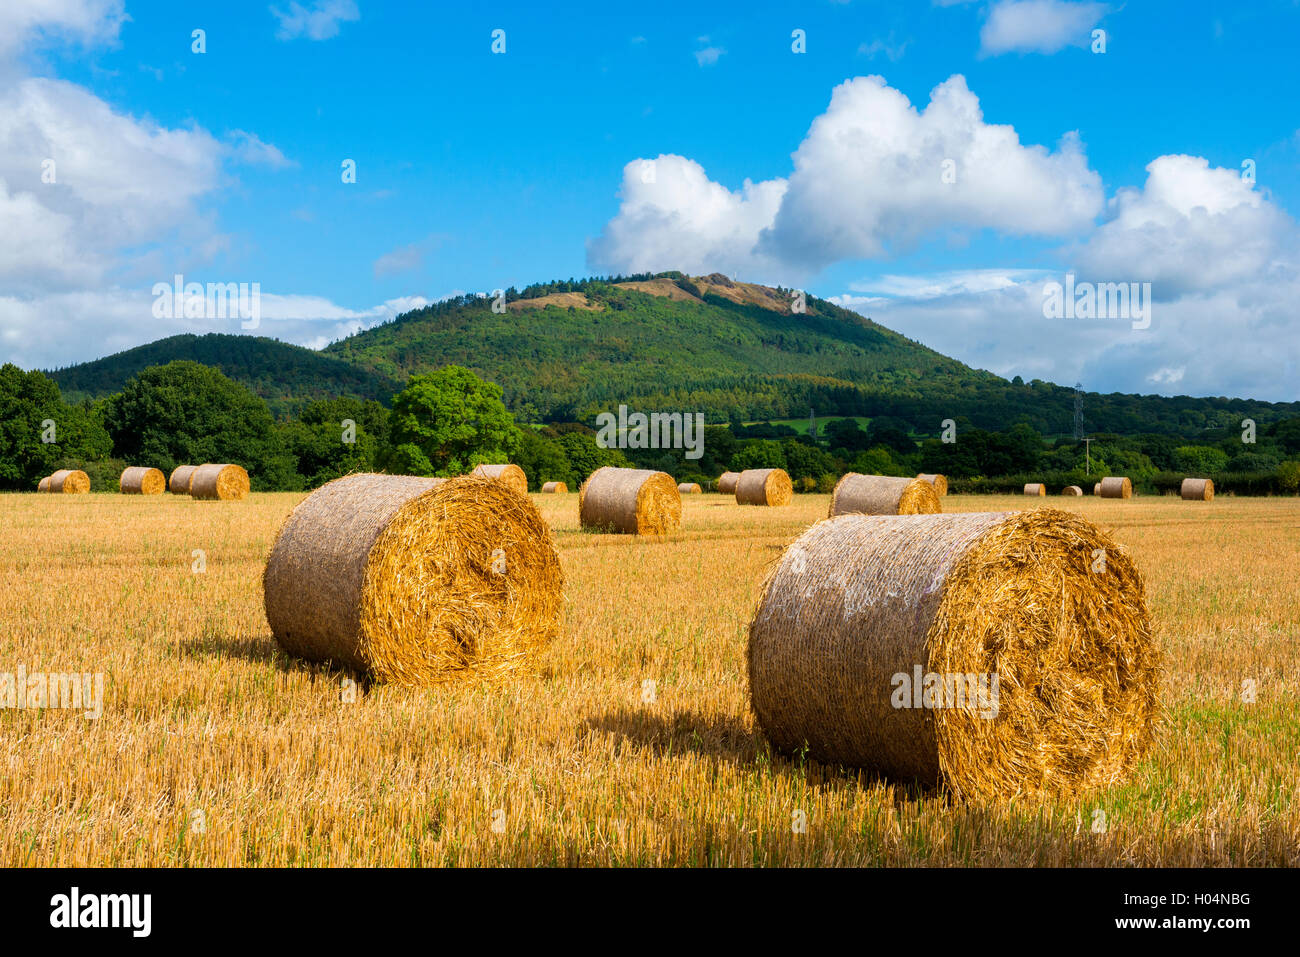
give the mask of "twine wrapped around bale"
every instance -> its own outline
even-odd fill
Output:
[[[149,467],[128,467],[122,473],[119,480],[119,491],[124,494],[141,494],[146,495],[161,494],[166,489],[167,481],[160,469]]]
[[[192,476],[199,466],[187,465],[182,465],[177,467],[172,471],[168,480],[168,492],[175,494],[189,495]]]
[[[717,492],[721,494],[731,495],[735,495],[736,486],[741,473],[728,471],[723,473],[717,481]]]
[[[1212,479],[1186,478],[1181,482],[1180,495],[1183,500],[1194,501],[1211,501],[1214,497],[1214,485]]]
[[[881,515],[930,514],[942,512],[942,508],[937,489],[927,479],[868,475],[850,472],[845,474],[835,486],[828,513],[830,517],[842,514],[855,513]]]
[[[1027,496],[1046,496],[1046,486],[1042,483],[1028,483],[1023,486],[1023,494]]]
[[[594,471],[580,488],[579,509],[581,527],[621,533],[663,535],[678,530],[681,517],[681,498],[672,476],[662,472],[606,466]]]
[[[1094,496],[1100,496],[1101,492],[1101,484],[1102,483],[1098,482],[1094,484],[1093,492]]]
[[[90,481],[88,476],[83,470],[71,470],[63,469],[55,472],[50,476],[48,490],[52,494],[84,494],[90,492]]]
[[[550,531],[531,501],[497,482],[473,476],[444,479],[355,473],[326,484],[302,501],[283,523],[263,575],[266,616],[277,642],[288,653],[314,661],[333,661],[387,682],[426,685],[474,676],[494,677],[529,666],[560,630],[563,576]]]
[[[702,490],[700,485],[696,483],[678,483],[678,490],[680,494],[701,494]]]
[[[1129,477],[1104,477],[1099,484],[1099,493],[1102,498],[1120,498],[1127,499],[1133,496],[1132,485]]]
[[[205,464],[200,466],[193,472],[190,482],[190,494],[195,500],[243,500],[249,494],[250,486],[248,474],[241,466],[232,464]]]
[[[1071,485],[1066,487],[1062,490],[1061,494],[1068,497],[1073,496],[1083,496],[1083,491],[1081,487],[1076,485]]]
[[[548,494],[566,494],[568,491],[567,483],[560,481],[551,481],[543,484],[541,491]]]
[[[807,755],[827,764],[861,767],[901,780],[944,785],[958,797],[1074,792],[1116,783],[1149,744],[1157,711],[1160,662],[1139,573],[1128,557],[1103,532],[1077,516],[1051,507],[1016,513],[969,513],[889,517],[846,514],[817,523],[788,548],[768,579],[749,632],[748,659],[752,707],[758,723],[776,750]],[[1107,556],[1103,571],[1095,571],[1098,548]]]
[[[916,478],[927,482],[933,486],[936,493],[939,497],[945,497],[948,493],[948,483],[946,478],[943,474],[933,473],[921,473],[916,476]]]
[[[512,464],[481,464],[476,466],[471,474],[484,478],[500,482],[522,495],[527,495],[528,485],[526,474],[519,466]]]
[[[39,481],[38,486],[38,492],[43,493],[48,493],[49,491],[51,479],[50,476],[46,476]]]
[[[788,474],[782,469],[750,469],[741,472],[736,484],[735,495],[738,505],[783,506],[790,504],[793,498],[793,486]]]

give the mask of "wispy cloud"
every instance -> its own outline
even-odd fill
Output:
[[[314,41],[320,41],[332,38],[338,35],[341,23],[359,20],[360,14],[355,0],[318,0],[306,7],[295,1],[290,3],[287,13],[272,5],[269,9],[279,22],[279,28],[276,35],[279,40],[286,41],[304,37]]]

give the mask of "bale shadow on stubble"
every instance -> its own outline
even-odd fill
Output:
[[[311,662],[289,656],[272,639],[231,635],[206,634],[199,638],[182,640],[177,648],[181,657],[201,657],[222,660],[238,659],[257,665],[270,664],[283,673],[309,673],[313,679],[317,677],[345,677],[353,679],[363,693],[369,690],[371,682],[368,677],[333,662],[319,663]]]

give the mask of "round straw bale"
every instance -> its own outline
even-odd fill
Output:
[[[580,523],[583,527],[632,534],[668,534],[679,528],[681,515],[681,498],[672,477],[662,472],[606,466],[593,472],[579,490]]]
[[[1094,483],[1093,494],[1096,496],[1100,496],[1101,492],[1101,482]]]
[[[88,475],[82,470],[64,470],[55,471],[50,477],[49,492],[57,494],[81,494],[90,492],[90,483]]]
[[[50,476],[43,477],[38,484],[38,492],[48,494],[51,480]]]
[[[962,513],[890,517],[847,514],[816,523],[789,547],[772,571],[749,631],[748,660],[752,708],[772,746],[785,753],[803,752],[826,764],[860,767],[924,785],[942,784],[959,797],[1072,792],[1118,782],[1150,741],[1157,708],[1160,662],[1139,573],[1129,558],[1102,531],[1075,515],[1052,507],[1013,513]],[[1105,549],[1105,571],[1094,574],[1095,549]]]
[[[471,476],[443,479],[361,473],[330,481],[303,500],[283,523],[263,575],[266,617],[277,641],[286,652],[313,661],[333,661],[387,682],[424,685],[474,676],[494,676],[525,667],[558,634],[562,607],[562,571],[549,529],[531,501],[498,482]]]
[[[735,493],[737,503],[742,504],[766,506],[784,506],[791,503],[793,496],[792,483],[787,473],[782,469],[751,469],[741,472],[736,484]]]
[[[948,485],[946,477],[942,474],[921,473],[916,476],[917,478],[925,481],[933,486],[938,496],[943,497],[948,494]]]
[[[678,483],[678,490],[680,494],[701,494],[702,490],[700,485],[696,483]]]
[[[1027,496],[1046,496],[1046,488],[1044,484],[1040,483],[1026,483],[1023,488],[1023,494]]]
[[[1064,496],[1082,496],[1083,492],[1081,487],[1076,485],[1071,485],[1064,488],[1061,493]]]
[[[249,494],[250,486],[248,474],[241,466],[232,464],[205,464],[198,467],[192,475],[190,483],[190,494],[194,499],[207,500],[242,500]]]
[[[475,467],[471,474],[491,480],[498,481],[513,489],[522,495],[527,495],[528,489],[527,477],[523,470],[515,464],[481,464]]]
[[[1101,480],[1099,493],[1101,497],[1110,498],[1121,498],[1126,499],[1132,497],[1132,485],[1129,477],[1106,477]]]
[[[128,467],[122,473],[119,480],[119,489],[122,494],[142,494],[146,495],[161,494],[165,489],[167,482],[163,474],[159,469],[148,467]]]
[[[168,492],[189,495],[191,479],[198,466],[188,465],[180,465],[173,470],[168,480]]]
[[[1180,494],[1182,499],[1192,501],[1211,501],[1214,497],[1214,485],[1212,479],[1185,478],[1181,483]]]
[[[568,492],[567,483],[560,481],[551,481],[543,484],[541,492],[551,494],[565,494]]]
[[[723,473],[717,481],[717,492],[722,494],[731,495],[735,494],[736,485],[741,473],[728,471]]]
[[[851,513],[882,515],[929,514],[942,512],[942,508],[937,488],[923,477],[913,478],[866,475],[851,472],[844,475],[834,488],[828,516]]]

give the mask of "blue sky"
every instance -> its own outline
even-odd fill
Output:
[[[256,332],[314,346],[450,293],[637,268],[727,271],[743,279],[797,286],[843,303],[944,352],[990,370],[1120,391],[1297,397],[1297,212],[1300,208],[1299,74],[1293,64],[1300,9],[1292,0],[1240,5],[999,0],[963,3],[696,3],[445,6],[356,0],[176,4],[130,0],[8,0],[0,31],[0,356],[30,367],[68,364],[183,331],[240,331],[230,320],[157,320],[149,289],[179,272],[194,282],[260,282],[265,320]],[[1099,282],[1152,281],[1155,299],[1149,329],[1115,319],[1062,323],[1042,316],[1043,285],[1071,271]],[[356,183],[341,182],[343,160],[356,160]],[[192,30],[205,30],[206,52],[192,52]],[[56,183],[41,181],[44,160],[56,161]],[[805,31],[806,53],[792,52],[793,30]],[[494,29],[505,30],[505,53],[492,53]],[[640,160],[654,161],[652,182],[640,182]],[[1105,53],[1092,51],[1094,29],[1105,30]],[[1240,180],[1243,161],[1254,160],[1255,182]],[[943,182],[941,164],[951,157],[955,182]]]

